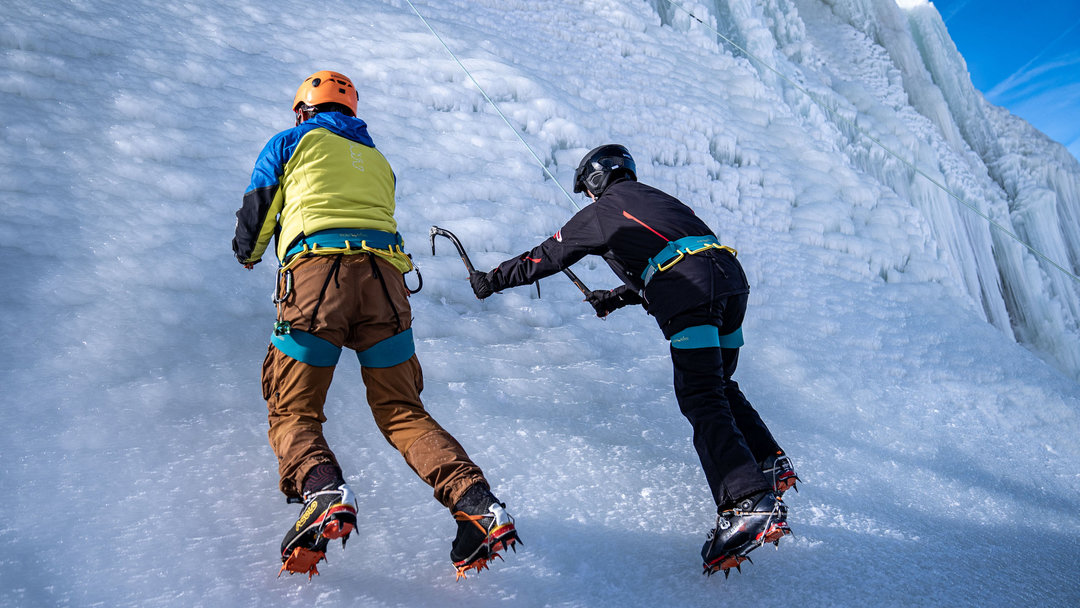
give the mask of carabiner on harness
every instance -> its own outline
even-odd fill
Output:
[[[278,304],[284,302],[292,292],[293,284],[293,274],[291,269],[284,269],[282,272],[284,283],[284,292],[279,297],[275,292],[275,296],[273,299],[273,304]]]
[[[276,286],[276,290],[284,283],[283,291],[279,296],[276,292],[273,301],[276,307],[284,303],[291,293],[293,288],[293,274],[291,269],[285,269],[281,271],[282,277],[281,281]],[[274,330],[273,335],[277,336],[288,335],[291,331],[291,323],[280,318],[282,313],[279,306],[278,311],[279,316],[274,325]]]
[[[413,260],[411,254],[405,253],[405,255],[409,258],[410,264],[412,268],[411,272],[415,272],[418,279],[418,284],[415,290],[409,287],[405,278],[406,273],[402,275],[403,281],[407,290],[410,295],[418,293],[423,288],[423,282],[422,275],[418,267]]]

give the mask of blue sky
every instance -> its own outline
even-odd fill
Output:
[[[933,0],[959,50],[966,60],[974,85],[983,92],[991,103],[1008,109],[1068,148],[1080,160],[1080,0],[1030,0],[1026,2],[1011,0]]]

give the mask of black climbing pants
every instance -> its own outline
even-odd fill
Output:
[[[671,354],[674,371],[674,389],[680,409],[693,427],[693,442],[717,506],[725,507],[744,497],[771,487],[771,482],[761,473],[759,462],[780,449],[767,426],[732,378],[737,366],[739,349],[714,347],[683,349],[671,347]],[[721,334],[731,333],[741,325],[746,297],[729,298],[724,303],[714,303],[715,322]],[[737,319],[738,324],[724,323],[723,318]]]

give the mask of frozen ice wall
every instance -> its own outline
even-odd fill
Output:
[[[996,195],[993,202],[1008,221],[1006,226],[1024,242],[1074,275],[1080,268],[1080,164],[1062,147],[1018,117],[988,103],[971,83],[963,60],[949,37],[939,14],[929,4],[917,4],[908,10],[912,31],[926,64],[946,100],[967,146],[978,156],[992,185],[988,190]],[[995,232],[997,268],[1016,337],[1022,342],[1050,355],[1075,376],[1080,366],[1080,343],[1077,339],[1077,328],[1080,317],[1080,289],[1076,281],[1060,270],[1034,256],[1002,233]]]
[[[972,84],[965,65],[934,6],[922,0],[707,0],[674,4],[666,0],[651,0],[663,22],[692,36],[711,38],[719,51],[749,62],[769,91],[761,97],[779,96],[812,139],[812,149],[764,170],[788,174],[794,187],[782,192],[779,203],[790,203],[790,231],[809,244],[868,254],[867,272],[889,281],[937,279],[965,293],[985,319],[1076,379],[1080,377],[1080,283],[1073,277],[1080,272],[1080,164],[1061,146],[1009,112],[988,103]],[[741,173],[759,159],[744,152],[756,134],[737,128],[730,157],[739,159]],[[740,205],[753,205],[754,194],[740,184]],[[839,161],[850,173],[832,166],[815,176],[815,169]],[[770,149],[773,158],[789,153]]]

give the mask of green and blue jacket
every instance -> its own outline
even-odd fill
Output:
[[[363,120],[335,112],[318,114],[300,125],[276,134],[264,147],[257,160],[237,218],[233,250],[239,262],[246,264],[260,262],[273,236],[277,258],[284,266],[298,251],[320,253],[319,249],[304,249],[308,242],[318,243],[318,234],[338,234],[344,229],[368,235],[385,235],[382,246],[365,250],[389,259],[401,272],[407,272],[412,266],[399,247],[386,247],[386,241],[400,244],[395,217],[395,176],[387,160],[375,147]],[[361,252],[360,243],[354,243],[355,248],[345,247],[348,252]],[[324,247],[323,252],[342,251]]]

